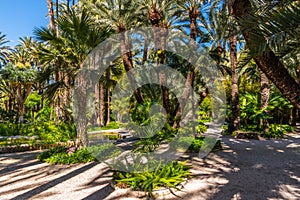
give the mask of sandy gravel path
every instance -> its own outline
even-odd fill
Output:
[[[212,153],[204,159],[192,158],[188,154],[185,159],[190,159],[192,166],[193,178],[187,182],[182,191],[176,193],[184,199],[195,199],[204,200],[208,199],[217,200],[237,199],[254,200],[267,199],[271,200],[280,199],[296,200],[300,199],[300,135],[289,135],[286,139],[258,141],[256,140],[238,140],[227,137],[222,138],[224,149],[216,153]],[[111,173],[105,165],[101,163],[92,163],[77,165],[65,166],[59,165],[53,166],[37,161],[35,158],[39,152],[24,152],[26,153],[0,154],[0,200],[12,199],[14,200],[31,199],[39,200],[43,199],[48,200],[76,200],[82,199],[86,200],[117,199],[145,199],[144,193],[132,192],[125,190],[114,190],[111,186]],[[179,199],[171,195],[161,196],[160,199]]]

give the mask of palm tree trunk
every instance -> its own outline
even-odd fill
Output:
[[[138,103],[142,104],[144,101],[140,90],[137,86],[137,82],[136,81],[133,72],[130,70],[133,70],[132,54],[130,50],[128,42],[126,40],[124,31],[126,31],[127,30],[123,27],[119,27],[118,29],[118,33],[121,35],[119,37],[120,41],[120,45],[122,54],[122,58],[125,69],[127,73],[127,76],[132,88],[134,89],[134,95]]]
[[[50,28],[54,30],[55,28],[54,12],[53,8],[53,4],[52,0],[47,0],[48,10],[48,15],[50,19],[50,20],[49,24]]]
[[[276,56],[269,47],[266,47],[268,53],[261,55],[255,55],[254,59],[259,68],[265,73],[269,80],[273,82],[285,97],[298,109],[300,109],[300,94],[299,92],[300,88],[300,84],[290,75],[288,71],[280,61],[279,57]],[[254,26],[251,30],[242,22],[251,14],[251,4],[249,0],[235,0],[233,7],[233,12],[238,21],[239,25],[240,26],[247,45],[250,50],[252,50],[255,48],[254,44],[254,36],[257,43],[265,42],[265,39],[259,30],[258,26]]]
[[[59,2],[58,1],[60,0],[56,0],[56,7],[55,5],[56,9],[56,19],[58,19],[59,13]]]
[[[186,103],[190,93],[190,87],[194,88],[193,87],[194,85],[195,73],[193,67],[194,66],[189,65],[189,67],[185,85],[185,90],[184,88],[183,94],[180,100],[180,106],[177,106],[175,113],[175,117],[173,125],[173,128],[177,128],[179,126],[179,122],[181,118],[182,114],[182,110],[184,110]],[[195,7],[191,7],[189,11],[190,25],[190,43],[192,47],[195,47],[196,43],[197,27],[197,21],[196,21],[199,14],[199,12],[197,8]],[[195,115],[195,113],[193,113],[193,118]],[[191,110],[194,112],[194,109]],[[201,100],[200,104],[202,102]]]
[[[147,60],[148,56],[148,44],[149,46],[148,42],[149,43],[147,34],[145,34],[144,39],[144,43],[143,58],[143,62],[144,64]]]
[[[297,122],[300,122],[300,118],[298,117],[300,117],[299,110],[295,107],[293,107],[292,111],[292,115],[291,118],[292,116],[291,123],[293,126],[296,126]]]
[[[78,111],[76,121],[77,136],[76,143],[76,147],[81,148],[88,146],[87,124],[86,112],[87,100],[87,90],[86,92],[87,80],[88,80],[84,73],[80,73],[77,75],[78,87],[77,91],[75,95],[76,100],[75,103],[77,103],[78,109],[77,107]]]
[[[229,37],[230,56],[230,60],[232,73],[232,81],[231,96],[232,116],[232,131],[235,131],[239,129],[240,123],[240,110],[239,97],[238,80],[237,63],[237,47],[236,49],[237,43],[237,35],[233,35]],[[228,5],[229,15],[233,14],[232,4],[232,0],[228,0]],[[233,30],[230,30],[231,33],[233,33]]]
[[[110,122],[110,97],[111,99],[110,92],[110,88],[108,84],[105,90],[106,92],[105,91],[106,95],[106,104],[105,108],[106,118],[105,125],[107,126]],[[110,72],[109,68],[106,72],[106,76],[107,80],[110,80]]]
[[[104,126],[104,109],[105,105],[104,98],[104,91],[105,93],[103,85],[100,81],[99,83],[99,124],[100,126]]]
[[[167,87],[167,78],[166,74],[162,71],[160,71],[159,74],[159,79],[161,87],[162,92],[163,106],[165,109],[167,117],[167,122],[171,122],[171,112],[169,95],[169,91]],[[168,33],[167,27],[164,27],[161,31],[161,51],[158,56],[159,60],[158,64],[159,64],[163,65],[165,62],[165,52],[164,52],[166,48],[166,41],[167,31]]]
[[[168,30],[167,31],[167,27],[164,23],[164,26],[160,29],[159,30],[161,19],[162,19],[162,15],[158,9],[157,9],[155,4],[153,4],[151,9],[149,11],[149,21],[151,22],[154,34],[154,38],[155,46],[158,58],[158,64],[164,64],[165,60],[165,54],[164,50],[166,49],[166,38]],[[159,79],[161,87],[162,94],[163,106],[166,112],[167,118],[167,123],[171,123],[171,110],[170,105],[169,92],[167,87],[167,78],[165,73],[160,71],[159,75]]]
[[[260,73],[260,77],[261,95],[261,109],[266,109],[268,106],[269,99],[270,93],[270,85],[269,80],[265,74],[260,70],[259,69]],[[261,121],[261,125],[263,125],[264,129],[268,129],[269,124],[267,119],[262,119]],[[267,110],[263,111],[267,114]]]
[[[59,0],[56,0],[56,19],[58,19],[59,15]],[[59,35],[59,29],[57,25],[56,27],[56,32],[57,38]]]
[[[25,111],[25,106],[24,104],[31,91],[31,84],[25,84],[23,89],[21,84],[19,84],[17,88],[17,95],[18,109],[19,107],[18,111],[19,119],[18,121],[21,125],[23,122]]]

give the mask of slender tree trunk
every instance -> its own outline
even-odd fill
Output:
[[[25,106],[24,104],[31,91],[31,84],[28,84],[24,86],[24,88],[23,89],[21,84],[19,84],[17,88],[17,95],[18,109],[19,107],[18,111],[19,119],[18,121],[21,125],[23,122],[25,111]]]
[[[296,107],[293,107],[292,112],[292,116],[291,123],[294,127],[297,123],[298,122],[300,122],[299,116],[300,118],[299,111]]]
[[[56,0],[56,19],[58,19],[59,15],[59,0]],[[57,25],[56,27],[56,32],[57,38],[59,35],[59,29]]]
[[[134,95],[138,103],[140,103],[140,104],[144,102],[140,89],[137,87],[137,83],[134,76],[133,72],[130,70],[133,70],[132,54],[129,47],[128,41],[126,41],[125,34],[124,32],[126,31],[125,27],[120,27],[122,26],[118,27],[118,32],[120,35],[119,40],[120,38],[120,43],[122,55],[122,58],[125,69],[127,73],[127,76],[132,88],[134,89]]]
[[[232,116],[232,131],[235,131],[239,129],[240,125],[240,110],[239,97],[238,80],[237,63],[237,35],[233,35],[229,37],[230,56],[230,60],[232,73],[232,81],[231,96]],[[233,15],[232,2],[232,0],[228,0],[228,5],[229,15]],[[233,32],[232,27],[230,31],[232,34]]]
[[[48,15],[50,20],[49,25],[51,29],[55,30],[55,24],[54,13],[53,4],[52,0],[47,0],[48,10]]]
[[[60,0],[56,0],[56,7],[55,5],[56,9],[56,19],[58,19],[59,15],[59,2],[58,1]]]
[[[147,60],[148,56],[148,44],[149,46],[148,42],[149,43],[148,39],[148,35],[146,34],[145,33],[144,39],[144,43],[143,58],[143,62],[144,64]]]
[[[154,34],[154,40],[156,51],[158,58],[158,64],[164,64],[165,60],[165,52],[164,52],[166,48],[166,38],[168,31],[167,27],[164,23],[160,30],[159,28],[162,19],[162,15],[160,11],[156,8],[156,4],[153,4],[151,9],[149,11],[149,21],[151,22]],[[159,75],[159,79],[161,87],[162,94],[163,106],[166,112],[167,118],[167,123],[171,123],[171,110],[170,105],[169,92],[167,87],[167,78],[165,73],[160,71]]]
[[[162,92],[163,106],[165,109],[167,117],[167,122],[171,123],[169,122],[174,119],[171,119],[171,112],[169,95],[169,91],[167,87],[167,77],[165,73],[166,72],[160,71],[159,74],[159,79],[161,87]],[[161,29],[161,51],[158,56],[159,60],[158,64],[159,64],[163,65],[165,62],[165,57],[166,41],[167,31],[168,33],[167,27],[165,27]]]
[[[173,128],[177,128],[179,126],[179,122],[182,116],[182,111],[183,111],[185,107],[191,91],[190,92],[190,88],[193,88],[194,84],[195,74],[195,70],[194,72],[193,66],[189,65],[188,72],[185,85],[185,88],[183,92],[182,96],[180,100],[180,106],[177,106],[175,113],[175,117],[173,125]],[[189,11],[190,25],[190,43],[192,47],[196,47],[197,24],[197,20],[199,13],[198,9],[195,7],[191,7]],[[195,112],[194,114],[193,112],[193,117],[195,116]],[[194,109],[192,109],[193,111],[194,112]],[[202,99],[201,102],[203,101]]]
[[[300,84],[290,75],[288,71],[280,61],[279,57],[274,54],[269,47],[266,47],[268,52],[263,55],[258,55],[254,56],[254,59],[259,68],[265,73],[269,80],[273,82],[285,97],[298,109],[300,109]],[[240,26],[248,48],[252,51],[255,47],[255,43],[266,42],[265,39],[257,26],[250,27],[242,22],[246,20],[251,13],[251,4],[249,0],[235,0],[233,6],[233,12],[238,21],[239,25]],[[255,42],[253,41],[255,37]]]
[[[261,109],[265,109],[268,107],[269,98],[270,94],[270,84],[268,79],[266,75],[260,70],[259,69],[260,73],[260,77],[261,95]],[[264,129],[267,130],[268,130],[269,124],[268,120],[266,119],[261,119],[260,123],[263,125]],[[264,110],[265,114],[269,113],[267,111],[267,110]]]
[[[105,105],[106,112],[105,110],[106,116],[106,120],[105,125],[107,126],[110,122],[110,97],[111,99],[110,92],[110,88],[108,84],[105,90],[106,90],[106,107]],[[110,72],[109,68],[106,72],[106,76],[107,80],[110,80]]]
[[[104,98],[105,95],[104,94],[105,91],[104,90],[103,83],[99,82],[99,124],[100,126],[104,126],[104,109],[105,105]]]
[[[81,148],[88,146],[87,124],[86,110],[87,102],[87,90],[86,92],[87,82],[88,78],[85,73],[79,73],[77,76],[77,82],[78,80],[77,87],[78,87],[77,91],[75,95],[75,102],[77,106],[78,111],[76,121],[77,136],[76,143],[76,147]]]

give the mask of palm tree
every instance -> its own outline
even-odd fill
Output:
[[[93,14],[96,21],[100,26],[109,26],[113,30],[119,34],[120,45],[122,54],[122,58],[125,70],[128,72],[127,75],[132,87],[136,88],[137,84],[133,74],[130,70],[134,69],[132,58],[132,52],[128,49],[131,45],[129,41],[127,41],[126,37],[124,32],[134,27],[138,27],[141,23],[138,19],[140,18],[139,15],[140,14],[134,2],[128,0],[124,1],[120,0],[107,0],[103,1],[99,0],[92,1],[84,0],[80,2],[81,6],[89,10],[89,12]],[[143,103],[143,97],[139,88],[134,90],[134,95],[138,103]]]
[[[5,35],[0,32],[0,70],[1,68],[1,67],[7,63],[8,55],[10,48],[4,44],[8,43],[8,41],[6,39],[6,35]]]
[[[23,123],[23,119],[25,112],[25,107],[24,103],[31,92],[35,79],[37,71],[33,64],[33,58],[30,52],[31,43],[32,43],[31,39],[27,39],[27,43],[20,43],[22,44],[16,46],[14,50],[9,54],[9,64],[4,67],[1,73],[2,78],[7,81],[12,88],[14,88],[12,95],[17,102],[18,107],[19,123]],[[21,39],[22,42],[26,42],[26,39]]]
[[[265,9],[256,9],[253,12],[253,8],[249,0],[236,0],[233,5],[233,12],[238,21],[239,25],[240,26],[248,48],[250,49],[254,56],[255,61],[259,67],[266,75],[277,87],[282,93],[296,108],[300,109],[300,95],[299,91],[300,85],[291,75],[280,59],[282,56],[276,52],[276,48],[271,48],[272,44],[276,46],[295,47],[299,50],[299,40],[294,40],[298,37],[297,29],[300,22],[299,17],[300,12],[299,1],[293,1],[280,3],[274,4],[270,8],[267,4],[263,5]],[[290,47],[287,51],[292,52]],[[280,40],[280,38],[288,38],[286,39]],[[292,45],[288,44],[292,41]],[[285,23],[288,21],[292,23]],[[277,41],[284,41],[280,42]]]
[[[202,23],[205,19],[202,13],[203,8],[208,5],[211,1],[195,0],[191,0],[187,1],[183,1],[178,4],[178,5],[181,9],[179,13],[179,19],[180,27],[185,27],[189,29],[190,43],[195,49],[197,37],[199,39],[199,43],[201,43],[203,36],[204,38],[205,33],[202,31],[200,26],[201,22],[200,18],[202,19]],[[180,111],[184,109],[187,99],[189,95],[189,89],[185,88],[181,99],[181,103],[180,107],[178,106],[175,112],[175,118],[174,122],[173,127],[177,127],[182,114]],[[188,69],[186,81],[186,85],[193,87],[194,85],[195,76],[195,72],[193,68],[193,66],[189,65],[187,67]],[[200,104],[207,94],[208,91],[206,87],[205,92],[201,92],[201,96],[199,102]]]
[[[145,0],[140,1],[141,6],[141,10],[147,13],[147,19],[148,23],[152,26],[154,34],[154,43],[156,51],[155,51],[158,58],[158,64],[164,64],[166,55],[165,56],[166,43],[166,39],[168,30],[171,26],[174,19],[174,15],[176,10],[176,2],[172,0],[170,1],[164,0],[160,1],[156,0],[147,1]],[[169,93],[167,86],[166,88],[167,76],[163,71],[159,71],[159,79],[161,87],[163,108],[165,108],[168,123],[172,123],[173,119],[171,119],[171,109]]]
[[[43,72],[40,78],[44,81],[51,79],[52,75],[56,75],[58,72],[60,73],[55,82],[49,85],[46,92],[49,98],[53,99],[53,97],[61,97],[65,99],[64,104],[69,103],[74,84],[74,80],[77,73],[87,56],[96,46],[110,35],[110,29],[103,27],[97,27],[92,18],[85,9],[79,12],[73,8],[69,9],[66,8],[61,11],[62,14],[57,18],[57,25],[60,31],[58,36],[53,29],[41,28],[36,29],[35,32],[36,38],[46,45],[41,46],[39,54],[39,60],[44,66]],[[87,146],[88,142],[86,132],[86,119],[85,112],[86,96],[84,95],[86,92],[84,86],[86,83],[84,79],[81,80],[79,75],[78,81],[82,81],[82,86],[79,90],[80,95],[77,95],[78,101],[83,103],[78,105],[77,130],[77,145],[81,147],[83,146]]]

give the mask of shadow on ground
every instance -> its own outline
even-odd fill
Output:
[[[209,154],[206,158],[202,159],[188,155],[185,159],[191,159],[192,167],[193,178],[187,182],[183,190],[176,193],[184,199],[218,199],[300,199],[300,164],[299,160],[300,150],[300,137],[296,135],[290,135],[288,138],[280,140],[267,140],[263,141],[251,140],[238,140],[227,137],[223,138],[224,149],[216,153]],[[86,200],[101,199],[139,199],[137,198],[145,199],[145,196],[140,193],[121,190],[114,190],[111,184],[112,180],[110,171],[104,164],[95,162],[86,164],[66,166],[60,165],[50,165],[38,162],[35,158],[39,152],[23,152],[25,153],[4,154],[0,155],[0,199],[11,199],[15,200],[26,199],[82,199]],[[159,199],[177,199],[179,198],[169,195]]]
[[[189,184],[186,185],[185,190],[188,193],[181,193],[182,199],[213,199],[211,200],[225,199],[300,199],[300,162],[299,158],[300,154],[300,138],[294,135],[282,140],[267,140],[263,141],[251,140],[238,140],[230,138],[223,138],[224,146],[224,150],[214,154],[210,154],[206,159],[193,159],[193,171],[194,177]]]

